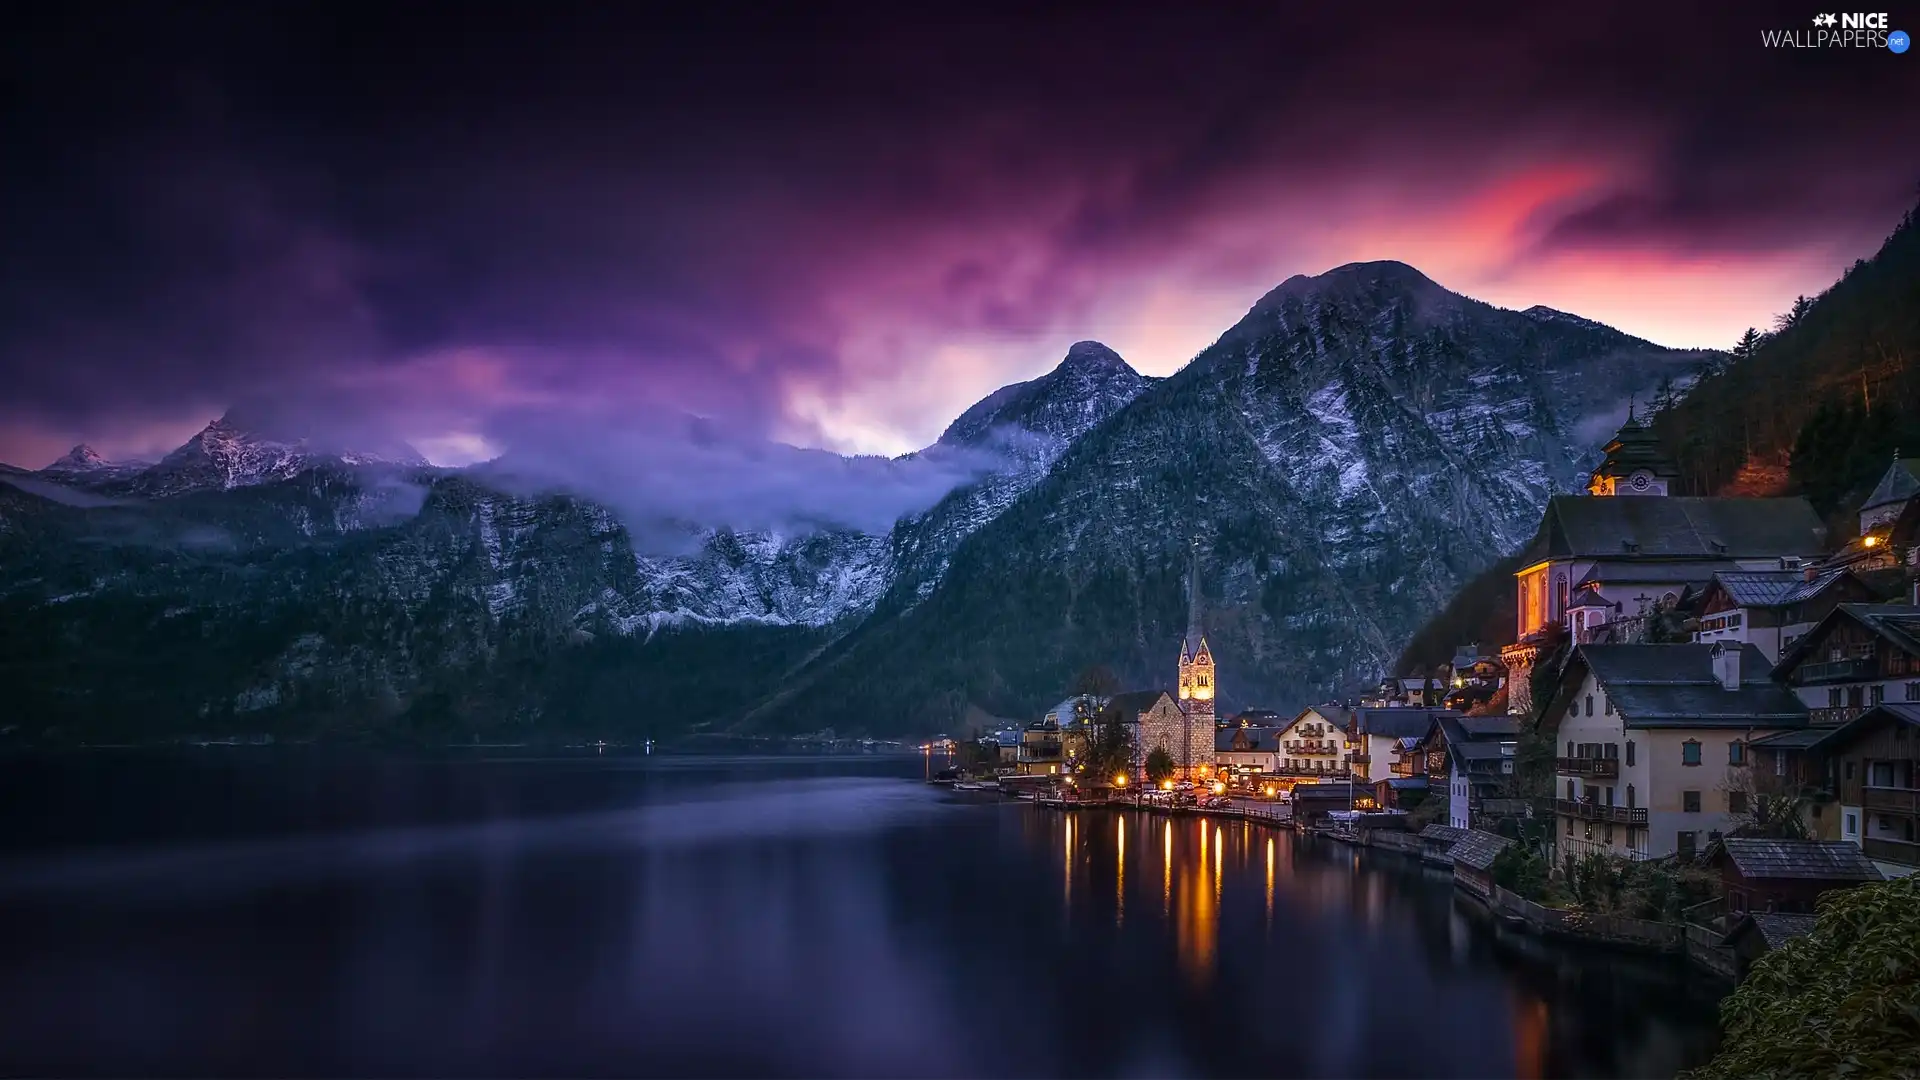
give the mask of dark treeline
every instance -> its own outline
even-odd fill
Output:
[[[1897,451],[1920,456],[1920,286],[1920,231],[1911,210],[1874,258],[1858,261],[1829,289],[1816,298],[1801,298],[1765,333],[1756,328],[1735,345],[1733,362],[1706,376],[1678,402],[1654,415],[1654,427],[1683,470],[1679,494],[1802,494],[1826,517],[1845,510],[1867,492]]]

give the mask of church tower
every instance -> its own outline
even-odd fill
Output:
[[[1176,763],[1187,776],[1198,772],[1211,773],[1215,755],[1216,724],[1215,711],[1216,674],[1214,660],[1201,626],[1202,604],[1199,577],[1200,540],[1196,536],[1191,545],[1188,585],[1189,601],[1189,623],[1178,661],[1178,695],[1180,708],[1186,719],[1185,753]]]
[[[1604,449],[1605,458],[1589,477],[1588,494],[1597,496],[1668,495],[1670,484],[1679,478],[1679,469],[1663,450],[1656,435],[1646,423],[1635,418],[1631,402],[1626,422]]]

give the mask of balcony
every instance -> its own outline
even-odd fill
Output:
[[[1801,665],[1796,673],[1798,683],[1809,684],[1842,681],[1858,681],[1876,676],[1876,657],[1866,656],[1825,662]]]
[[[1920,844],[1887,838],[1867,837],[1862,844],[1864,852],[1870,859],[1910,866],[1920,866]]]
[[[1417,770],[1412,763],[1405,761],[1394,761],[1389,765],[1391,775],[1403,777],[1412,777],[1425,774],[1421,771]]]
[[[1632,808],[1561,799],[1554,799],[1555,814],[1585,820],[1639,826],[1648,825],[1648,811],[1644,808]]]
[[[1816,727],[1837,726],[1852,721],[1865,711],[1865,706],[1845,706],[1841,707],[1826,707],[1810,709],[1809,724]]]
[[[1862,790],[1862,800],[1864,809],[1897,813],[1909,815],[1920,814],[1920,790],[1901,788],[1865,786]]]
[[[1618,777],[1620,764],[1618,758],[1578,757],[1558,757],[1556,761],[1556,773],[1563,775],[1610,779]]]
[[[1349,756],[1349,761],[1356,764],[1370,764],[1371,758],[1370,754],[1366,753],[1354,753]]]

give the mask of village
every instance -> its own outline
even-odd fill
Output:
[[[1450,869],[1459,893],[1511,924],[1538,932],[1675,955],[1736,982],[1759,956],[1811,931],[1821,896],[1920,871],[1920,459],[1895,458],[1839,540],[1803,498],[1683,497],[1668,494],[1678,474],[1646,425],[1629,414],[1582,494],[1552,497],[1514,585],[1517,617],[1510,642],[1459,646],[1449,664],[1386,678],[1365,696],[1284,714],[1256,708],[1216,717],[1216,667],[1195,585],[1174,688],[1072,695],[1032,723],[943,742],[965,766],[935,778],[963,789],[993,789],[1066,811],[1112,806],[1248,818],[1346,843],[1393,850]]]

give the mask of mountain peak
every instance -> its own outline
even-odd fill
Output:
[[[60,458],[50,465],[48,469],[84,469],[97,467],[105,463],[105,459],[86,443],[76,445]]]
[[[1118,353],[1103,343],[1093,340],[1083,340],[1073,344],[1055,370],[1137,374]]]

